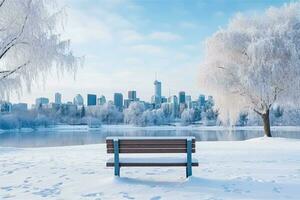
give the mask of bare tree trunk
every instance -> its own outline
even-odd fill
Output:
[[[269,113],[269,109],[266,111],[267,112],[261,115],[263,120],[264,126],[264,130],[265,136],[270,137],[272,137],[270,127],[270,120]]]

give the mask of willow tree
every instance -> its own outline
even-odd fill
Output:
[[[244,109],[251,109],[259,115],[263,120],[265,136],[271,137],[270,122],[269,114],[273,104],[294,106],[298,105],[300,100],[300,3],[290,3],[278,8],[271,7],[261,14],[253,16],[239,14],[234,17],[224,29],[221,29],[207,39],[204,62],[201,66],[201,81],[207,92],[212,94],[220,108],[221,116],[223,120],[228,118],[233,119]]]
[[[22,91],[22,87],[30,90],[32,83],[40,78],[44,79],[47,75],[53,69],[59,72],[74,72],[81,60],[73,55],[69,48],[70,40],[62,40],[59,33],[60,25],[65,15],[56,6],[54,0],[0,0],[0,99],[7,98],[13,91],[18,92]]]

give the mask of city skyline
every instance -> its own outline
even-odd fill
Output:
[[[280,5],[287,1],[255,1],[251,2],[235,1],[212,1],[208,2],[202,1],[176,1],[171,4],[166,1],[161,2],[159,7],[155,1],[99,1],[66,0],[59,2],[62,6],[66,5],[66,10],[68,14],[68,19],[62,36],[71,40],[71,47],[76,55],[85,57],[85,66],[78,69],[75,79],[73,74],[64,74],[56,78],[57,73],[52,73],[44,83],[37,80],[39,84],[32,87],[31,92],[24,90],[22,94],[13,94],[8,101],[32,103],[37,96],[52,96],[56,92],[64,93],[62,100],[66,101],[73,98],[76,93],[85,96],[89,93],[101,94],[113,100],[113,91],[124,93],[130,90],[140,91],[138,96],[142,99],[151,99],[154,92],[151,84],[157,72],[157,78],[163,82],[162,91],[174,94],[182,90],[194,97],[203,92],[198,81],[199,66],[203,57],[204,42],[211,34],[227,24],[230,18],[240,12],[246,12],[250,14],[261,12],[271,6]]]
[[[184,91],[179,91],[173,94],[168,93],[168,94],[163,93],[161,87],[164,85],[162,81],[155,79],[153,86],[153,93],[150,99],[143,99],[139,97],[139,91],[134,90],[130,90],[125,93],[123,93],[116,91],[111,94],[112,98],[108,98],[104,94],[92,93],[88,92],[84,95],[78,93],[73,95],[73,98],[69,99],[63,98],[64,94],[59,91],[57,91],[53,94],[49,96],[39,96],[35,97],[34,101],[30,102],[16,102],[8,101],[9,103],[16,104],[27,104],[28,108],[33,108],[31,107],[40,104],[47,104],[51,103],[60,104],[66,104],[71,103],[77,105],[93,106],[94,105],[102,105],[105,103],[110,102],[114,103],[118,108],[120,104],[122,104],[121,107],[125,106],[127,100],[129,100],[127,107],[133,101],[139,101],[156,105],[160,106],[164,100],[167,102],[171,102],[174,100],[169,100],[175,96],[178,100],[178,103],[186,103],[186,99],[188,96],[190,103],[193,100],[199,101],[200,96],[209,97],[209,95],[199,93],[197,96],[193,97]],[[180,99],[183,94],[185,99],[182,101]],[[156,100],[158,99],[153,97],[159,97],[159,102]],[[121,99],[122,103],[119,102],[121,97],[122,101]],[[116,98],[118,102],[116,105]]]

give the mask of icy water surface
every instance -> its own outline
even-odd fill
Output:
[[[263,136],[263,132],[256,130],[237,130],[233,131],[223,130],[158,130],[128,129],[111,130],[107,129],[92,130],[72,131],[73,130],[63,131],[43,130],[31,132],[6,132],[0,133],[0,146],[19,147],[48,147],[57,146],[80,145],[90,144],[105,143],[105,138],[108,136],[195,136],[197,141],[221,141],[244,140]],[[274,137],[296,138],[300,140],[300,132],[296,131],[281,130],[279,131],[273,131],[272,133]]]

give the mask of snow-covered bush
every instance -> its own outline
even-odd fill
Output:
[[[164,103],[160,106],[162,107],[159,109],[162,113],[163,111],[163,116],[165,124],[166,123],[171,123],[169,122],[174,121],[175,117],[175,113],[173,113],[174,111],[170,105],[169,103]]]
[[[46,115],[38,114],[36,118],[34,119],[35,123],[35,126],[38,127],[46,127],[50,125],[53,125],[51,118],[47,117]]]
[[[101,127],[102,122],[101,121],[99,118],[96,118],[91,116],[87,116],[83,118],[82,118],[81,122],[84,124],[86,124],[91,128],[97,128]]]
[[[145,126],[162,125],[166,124],[166,119],[164,113],[162,109],[156,109],[152,110],[148,110],[144,111],[142,116],[141,118],[140,125]]]
[[[19,122],[15,115],[9,114],[1,114],[0,117],[0,129],[5,129],[3,130],[10,129],[14,129],[19,128]]]
[[[104,105],[90,106],[89,105],[86,109],[86,116],[100,119],[103,123],[110,124],[114,124],[122,122],[123,116],[121,112],[116,108],[116,106],[110,103],[105,103]]]
[[[142,116],[144,111],[145,111],[145,107],[144,103],[140,102],[132,102],[127,109],[124,110],[124,123],[136,125],[140,125],[144,123],[143,122]]]
[[[144,126],[151,126],[155,124],[154,121],[154,115],[153,111],[149,110],[145,110],[142,114],[141,118],[140,123],[139,125]]]
[[[30,111],[26,111],[28,112],[18,112],[6,114],[0,114],[0,129],[11,129],[30,128],[34,128],[39,127],[41,126],[46,127],[50,125],[54,125],[55,123],[53,119],[43,114],[38,114],[34,112]]]
[[[121,122],[123,117],[122,113],[119,110],[114,104],[110,103],[105,103],[104,105],[100,106],[100,108],[99,112],[100,118],[103,123],[111,124],[115,124]]]
[[[194,122],[194,110],[192,109],[185,109],[181,114],[181,123],[184,125],[188,125]]]
[[[158,109],[151,111],[155,114],[153,114],[154,118],[154,125],[161,125],[165,124],[169,122],[170,117],[169,113],[168,115],[165,115],[165,113],[163,109],[161,108],[159,109]]]
[[[151,109],[146,110],[144,104],[140,102],[134,102],[130,104],[129,108],[124,110],[124,123],[131,124],[138,126],[146,126],[161,125],[166,124],[170,122],[170,118],[172,114],[170,113],[168,108],[164,106],[158,109],[149,110]]]

